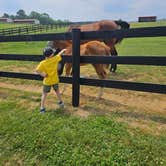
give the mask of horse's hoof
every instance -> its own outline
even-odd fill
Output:
[[[110,72],[115,73],[117,71],[114,69],[110,69]]]

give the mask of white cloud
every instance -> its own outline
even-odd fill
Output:
[[[25,10],[28,15],[31,11],[36,11],[42,13],[47,13],[52,17],[55,19],[68,19],[72,21],[87,21],[91,20],[112,19],[119,19],[119,18],[127,20],[137,20],[138,15],[139,16],[148,15],[155,15],[159,17],[160,18],[164,18],[166,17],[165,12],[166,5],[166,1],[162,0],[122,0],[124,1],[118,0],[37,0],[39,1],[31,0],[26,1],[24,0],[12,0],[13,8],[13,10],[9,9],[8,6],[11,2],[11,0],[1,0],[0,5],[0,14],[1,16],[4,12],[8,12],[9,14],[15,14],[19,9],[21,9]],[[9,13],[11,12],[9,11],[13,12],[14,8],[16,10],[15,13]],[[16,6],[13,5],[16,4]]]

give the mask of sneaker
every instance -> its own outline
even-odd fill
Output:
[[[59,101],[58,104],[60,108],[64,108],[64,103],[61,101]]]
[[[40,111],[40,113],[45,113],[46,111],[46,109],[45,108],[41,108]]]

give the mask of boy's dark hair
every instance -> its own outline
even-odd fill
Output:
[[[51,56],[54,52],[52,48],[51,47],[47,47],[43,50],[43,54],[46,58],[47,57]]]

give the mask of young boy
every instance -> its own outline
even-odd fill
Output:
[[[64,104],[61,97],[58,86],[59,81],[58,72],[58,64],[60,60],[61,62],[61,56],[65,51],[67,49],[64,49],[61,51],[56,55],[54,55],[54,52],[52,48],[50,47],[46,47],[43,52],[44,57],[45,55],[45,60],[41,61],[37,67],[36,70],[37,73],[41,75],[44,79],[43,80],[43,90],[41,98],[41,101],[40,112],[44,112],[46,111],[45,107],[45,103],[47,95],[50,91],[52,86],[54,89],[58,99],[58,104],[60,107],[64,107]]]

